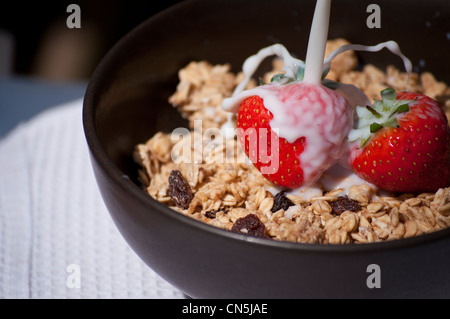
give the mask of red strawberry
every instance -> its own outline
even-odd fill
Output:
[[[382,101],[376,101],[372,107],[357,107],[359,119],[358,129],[352,131],[349,136],[350,141],[359,135],[362,144],[352,149],[350,156],[350,163],[355,173],[365,180],[382,189],[395,192],[434,192],[438,189],[450,185],[450,131],[445,114],[437,102],[422,94],[403,92],[396,95],[394,89],[387,89],[382,92]]]
[[[287,142],[287,140],[278,136],[271,128],[269,123],[273,118],[273,114],[264,107],[264,103],[261,97],[254,95],[244,100],[241,104],[237,121],[237,127],[247,131],[248,134],[239,134],[241,145],[245,145],[245,152],[258,170],[262,171],[262,167],[266,166],[270,162],[269,158],[273,155],[272,149],[274,146],[274,151],[279,149],[279,154],[283,154],[278,161],[279,165],[275,164],[274,171],[262,174],[276,185],[292,188],[302,185],[304,180],[303,171],[300,165],[298,158],[304,148],[304,138],[299,138],[292,144]],[[251,142],[257,147],[251,149]],[[260,135],[265,133],[265,137]],[[264,155],[260,154],[266,152]]]
[[[315,85],[296,82],[285,85],[265,85],[245,92],[246,97],[240,105],[237,118],[238,136],[247,156],[268,180],[279,186],[289,188],[297,188],[304,184],[309,184],[317,180],[323,172],[334,164],[341,156],[343,152],[343,146],[351,126],[352,113],[347,101],[336,92],[321,85]]]

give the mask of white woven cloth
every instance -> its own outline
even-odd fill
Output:
[[[163,280],[142,262],[128,246],[113,223],[103,203],[94,178],[82,127],[82,99],[50,109],[20,125],[0,142],[0,298],[183,298],[183,294]]]

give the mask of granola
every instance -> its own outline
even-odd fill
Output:
[[[221,108],[222,99],[231,95],[235,87],[242,79],[242,74],[231,73],[229,65],[212,65],[205,61],[190,63],[179,72],[180,81],[174,94],[170,97],[170,101],[189,122],[190,130],[189,138],[175,139],[169,134],[158,132],[146,142],[136,146],[135,159],[140,165],[139,177],[147,193],[156,200],[180,213],[208,224],[228,230],[253,233],[276,240],[309,243],[335,244],[366,243],[405,238],[450,227],[450,187],[441,189],[434,193],[424,193],[419,195],[403,194],[396,196],[392,194],[378,192],[367,184],[352,185],[346,193],[343,189],[312,189],[313,196],[277,193],[260,173],[247,159],[237,139],[220,135],[219,129],[227,120],[228,113]],[[351,51],[334,60],[328,77],[333,80],[356,85],[371,99],[380,99],[379,92],[385,88],[392,87],[398,90],[406,89],[406,74],[389,65],[385,72],[372,65],[367,65],[360,71],[356,70],[357,56]],[[410,76],[408,89],[425,94],[439,101],[450,121],[450,87],[439,81],[430,73],[414,74]],[[169,180],[174,171],[189,199],[181,205],[178,200],[180,195],[174,195]],[[192,129],[201,118],[202,130],[215,129],[212,137]],[[328,41],[327,52],[345,43],[344,38]],[[281,67],[279,59],[273,61],[273,71],[267,73],[263,80],[267,81]],[[172,152],[175,147],[183,152]]]

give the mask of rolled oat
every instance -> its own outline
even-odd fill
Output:
[[[172,140],[170,134],[158,132],[145,143],[137,145],[134,157],[141,167],[139,178],[150,196],[180,213],[213,226],[283,241],[330,244],[366,243],[409,237],[450,227],[450,188],[440,189],[434,194],[403,194],[396,196],[392,194],[378,194],[367,184],[350,186],[347,198],[342,196],[342,189],[332,190],[319,190],[320,194],[308,200],[299,194],[285,194],[281,192],[274,196],[270,191],[271,187],[259,171],[245,160],[245,155],[236,139],[221,137],[225,143],[207,144],[212,146],[207,154],[201,148],[211,141],[191,130],[191,136],[181,142]],[[189,122],[192,130],[196,120],[201,119],[202,129],[218,128],[227,121],[227,112],[223,111],[221,105],[223,98],[230,96],[234,88],[242,80],[242,74],[231,74],[229,65],[212,65],[204,61],[190,63],[179,72],[180,82],[170,101]],[[389,65],[385,72],[372,65],[367,65],[360,71],[356,71],[357,59],[353,52],[347,52],[334,61],[329,74],[330,79],[356,85],[371,99],[379,98],[379,92],[389,86],[399,90],[406,88],[406,74]],[[450,119],[450,89],[445,83],[437,81],[431,73],[412,74],[408,89],[427,94],[440,101]],[[185,180],[175,193],[170,177]],[[328,52],[344,43],[343,39],[328,42]],[[274,71],[263,78],[267,80],[281,68],[280,61],[274,60]],[[175,145],[182,148],[184,152],[174,154]],[[187,159],[198,158],[193,164]],[[191,143],[196,137],[201,143]],[[183,199],[183,191],[189,194]]]

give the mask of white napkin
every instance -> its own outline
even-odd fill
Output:
[[[162,279],[143,263],[128,246],[113,223],[101,199],[92,171],[82,125],[82,99],[49,109],[28,122],[20,125],[0,142],[0,298],[183,298],[183,294]]]

